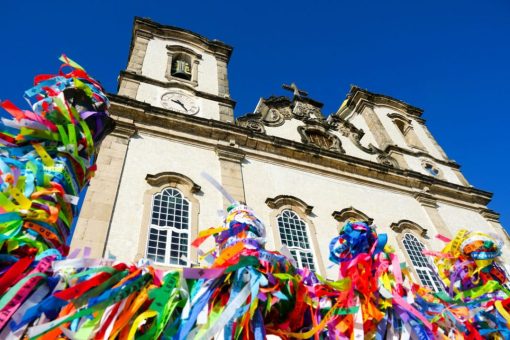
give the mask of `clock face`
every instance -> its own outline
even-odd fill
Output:
[[[200,108],[196,99],[192,97],[182,93],[178,92],[169,92],[164,94],[161,98],[161,103],[164,108],[183,113],[188,113],[186,114],[194,115],[198,113]]]

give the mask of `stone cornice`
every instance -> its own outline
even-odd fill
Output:
[[[437,208],[438,207],[436,198],[433,196],[429,194],[425,193],[418,193],[414,195],[414,196],[417,201],[424,206],[433,208]]]
[[[231,56],[233,49],[232,47],[218,40],[211,40],[203,36],[188,30],[168,25],[163,25],[146,18],[135,17],[133,27],[131,46],[129,55],[130,57],[133,47],[135,38],[141,31],[146,37],[148,33],[153,36],[157,36],[164,39],[168,38],[185,42],[212,53],[218,58],[228,62]]]
[[[412,116],[419,117],[423,114],[423,110],[392,97],[380,94],[373,93],[367,90],[358,87],[353,85],[348,96],[348,101],[345,106],[352,108],[360,109],[364,106],[385,105],[404,112]],[[361,111],[355,110],[361,113]]]
[[[313,169],[323,169],[333,176],[349,177],[354,180],[379,186],[388,187],[408,193],[419,192],[427,188],[429,194],[442,196],[450,202],[454,202],[474,209],[487,205],[490,201],[492,194],[475,188],[451,183],[413,171],[393,168],[345,154],[321,149],[317,147],[273,136],[269,136],[255,132],[247,128],[216,120],[207,119],[174,112],[160,108],[125,97],[116,95],[108,95],[112,103],[110,112],[115,119],[121,119],[126,122],[131,122],[137,130],[152,134],[164,136],[172,136],[179,135],[191,142],[199,143],[199,138],[210,147],[215,148],[218,140],[228,141],[233,140],[246,154],[255,157],[264,157],[281,162],[289,162],[299,164],[302,168]]]
[[[242,161],[245,157],[245,152],[238,147],[237,147],[230,145],[226,145],[218,144],[215,149],[219,159],[238,163],[241,163]]]
[[[123,77],[125,78],[145,83],[164,88],[173,88],[180,87],[186,90],[192,92],[196,96],[214,101],[225,104],[230,107],[235,108],[236,102],[228,97],[224,97],[205,92],[199,91],[194,88],[190,86],[185,85],[180,82],[167,82],[161,81],[128,71],[120,71],[119,85]]]
[[[483,208],[485,209],[480,209],[480,213],[483,217],[489,221],[493,222],[500,223],[500,214],[490,209],[487,209]]]
[[[454,161],[450,160],[442,160],[434,157],[429,154],[429,153],[421,151],[414,151],[394,145],[388,145],[384,150],[384,152],[388,153],[391,151],[397,151],[401,153],[416,157],[423,157],[428,158],[432,160],[436,163],[440,164],[457,169],[460,169],[460,165]]]

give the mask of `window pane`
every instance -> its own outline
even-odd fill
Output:
[[[442,290],[443,286],[440,279],[438,277],[435,270],[431,264],[422,252],[423,249],[425,249],[424,245],[414,236],[412,234],[406,233],[402,241],[407,252],[422,284],[436,291]]]
[[[190,207],[189,203],[178,190],[171,188],[167,188],[158,194],[154,195],[152,208],[151,223],[149,231],[149,241],[147,251],[147,257],[154,261],[171,264],[186,265],[189,257],[188,249],[189,237],[189,219]]]
[[[289,210],[284,210],[277,218],[277,222],[282,243],[287,246],[300,268],[307,267],[314,271],[315,269],[312,251],[310,246],[306,223],[300,219],[298,215]]]

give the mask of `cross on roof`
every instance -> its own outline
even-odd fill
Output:
[[[283,89],[288,90],[293,92],[294,96],[299,97],[304,96],[308,96],[308,94],[306,91],[300,90],[294,82],[289,85],[283,84],[282,87]]]

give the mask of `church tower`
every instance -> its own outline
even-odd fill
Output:
[[[232,51],[231,47],[217,40],[210,40],[200,35],[184,29],[159,24],[147,19],[135,18],[127,69],[120,74],[118,94],[158,107],[193,116],[229,122],[233,122],[233,110],[235,103],[230,97],[229,85],[227,75],[227,67]]]

